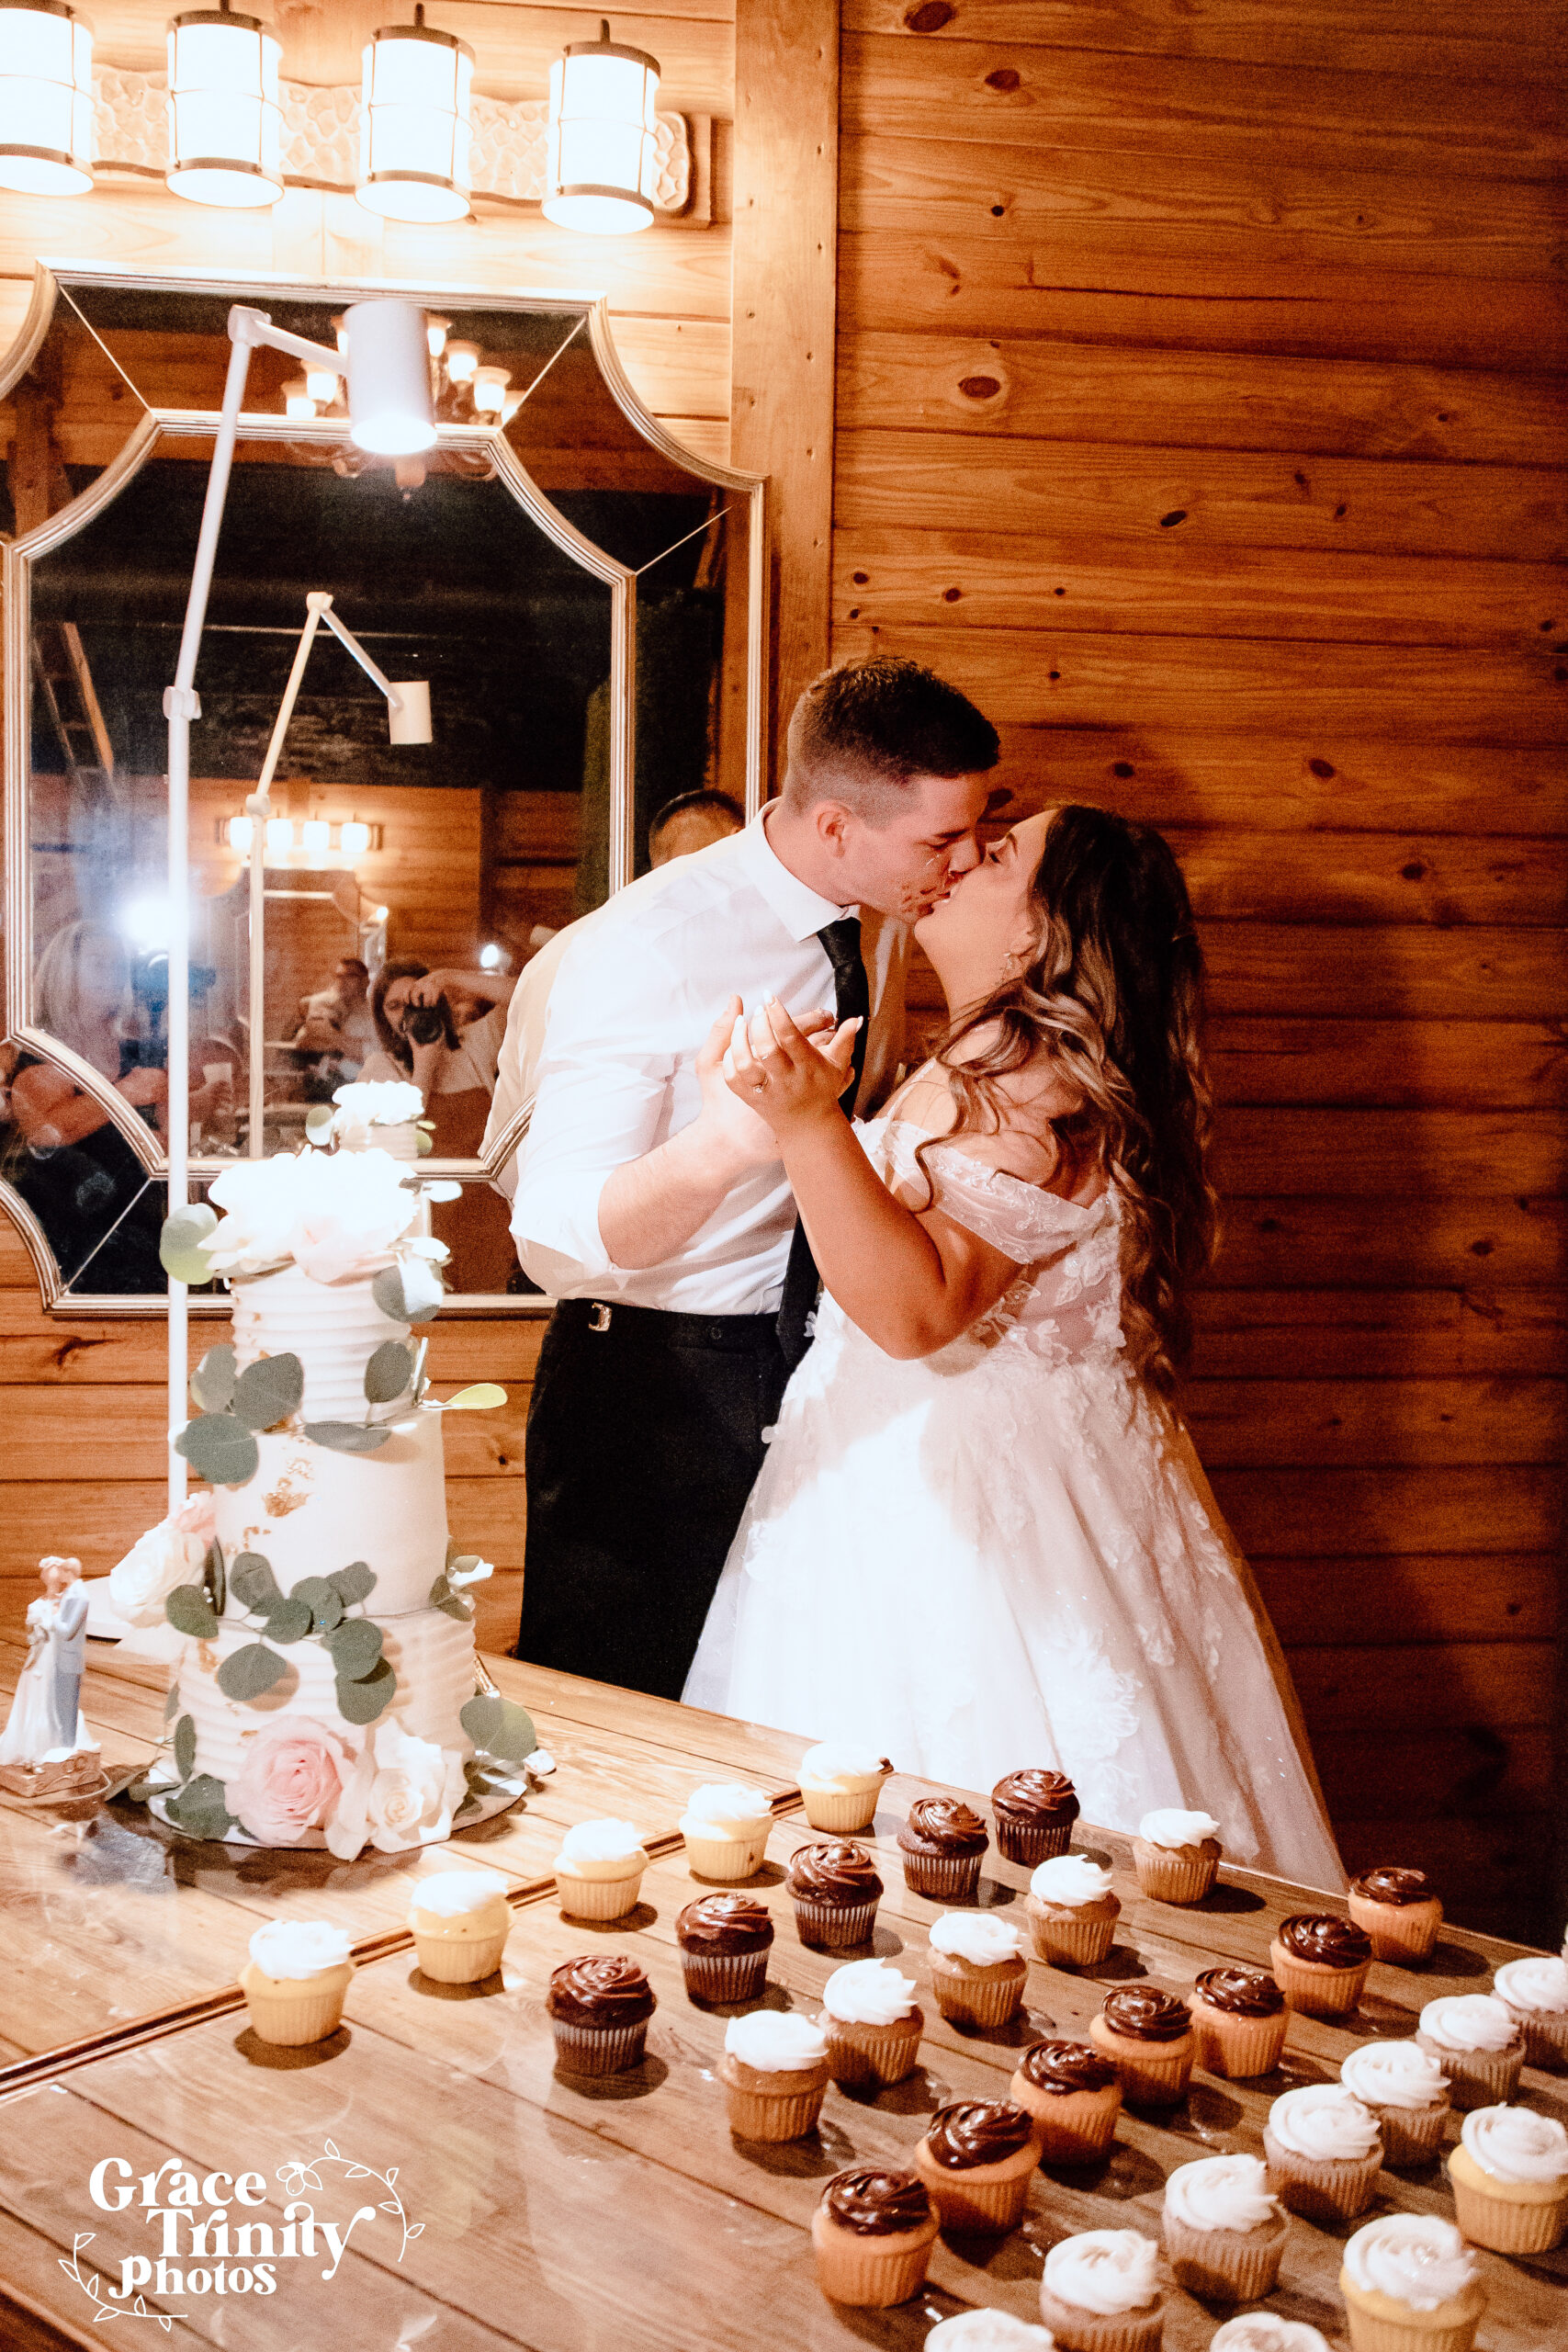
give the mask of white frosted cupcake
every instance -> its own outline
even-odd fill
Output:
[[[1024,1905],[1036,1954],[1050,1963],[1093,1967],[1104,1960],[1111,1947],[1122,1905],[1111,1889],[1111,1871],[1081,1854],[1068,1853],[1043,1860],[1033,1871]]]
[[[808,1824],[815,1829],[842,1835],[871,1826],[881,1791],[893,1770],[892,1762],[871,1747],[829,1742],[811,1747],[801,1759],[797,1776]]]
[[[1210,2352],[1330,2352],[1326,2341],[1320,2332],[1307,2324],[1285,2320],[1270,2312],[1261,2312],[1240,2315],[1225,2323],[1210,2340]]]
[[[1382,2134],[1377,2120],[1353,2093],[1339,2083],[1304,2085],[1274,2099],[1263,2131],[1269,2187],[1287,2207],[1311,2220],[1332,2222],[1353,2218],[1369,2204],[1382,2156]]]
[[[1054,2338],[1046,2328],[1020,2320],[1005,2311],[985,2308],[962,2312],[938,2323],[926,2336],[920,2352],[1052,2352]]]
[[[1133,1857],[1141,1892],[1148,1897],[1179,1905],[1191,1905],[1204,1898],[1214,1883],[1222,1851],[1218,1821],[1204,1812],[1170,1807],[1155,1809],[1144,1815],[1133,1843]]]
[[[1542,1954],[1522,1958],[1506,1964],[1495,1973],[1494,1992],[1515,2018],[1525,2040],[1527,2063],[1551,2070],[1568,2065],[1568,1961]]]
[[[930,1961],[933,1994],[941,2014],[951,2022],[986,2029],[998,2028],[1015,2014],[1021,2004],[1028,1969],[1023,1934],[995,1910],[944,1913],[929,1929]]]
[[[827,2036],[819,2026],[799,2012],[761,2009],[730,2019],[726,2029],[724,2055],[718,2072],[727,2090],[729,2127],[738,2137],[769,2143],[783,2143],[804,2136],[816,2127],[831,2074]]]
[[[690,1870],[696,1875],[719,1880],[743,1880],[755,1874],[761,1865],[773,1819],[769,1798],[756,1788],[738,1783],[705,1784],[694,1790],[679,1824],[684,1841]]]
[[[563,1917],[604,1922],[621,1917],[637,1905],[642,1875],[650,1860],[636,1827],[624,1820],[606,1818],[574,1825],[565,1835],[555,1866],[559,1903]]]
[[[840,1966],[829,1977],[823,1994],[822,2027],[827,2038],[833,2079],[840,2084],[886,2087],[905,2079],[916,2067],[925,2019],[915,1999],[917,1984],[886,1962],[871,1957]]]
[[[258,1928],[250,1939],[248,1962],[238,1974],[253,2029],[264,2041],[286,2047],[305,2046],[326,2039],[340,2027],[345,1992],[355,1972],[347,1932],[323,1921],[274,1920]]]
[[[1042,2317],[1062,2352],[1156,2352],[1163,2332],[1164,2301],[1157,2284],[1157,2245],[1134,2231],[1108,2229],[1077,2233],[1054,2245],[1045,2257],[1040,2297]]]
[[[1486,2301],[1475,2261],[1454,2225],[1438,2216],[1401,2212],[1385,2216],[1359,2229],[1347,2243],[1338,2284],[1346,2303],[1352,2352],[1469,2352]]]
[[[1511,2099],[1517,2086],[1525,2058],[1525,2040],[1515,2014],[1503,2000],[1484,1994],[1439,1997],[1422,2007],[1416,2039],[1420,2046],[1435,2057],[1449,2078],[1452,2105],[1462,2110]]]
[[[499,1970],[513,1917],[506,1898],[507,1880],[491,1870],[478,1869],[441,1872],[413,1883],[409,1917],[421,1973],[437,1982],[478,1984]]]
[[[1414,2041],[1367,2042],[1351,2051],[1341,2064],[1340,2080],[1376,2118],[1382,2132],[1384,2163],[1393,2167],[1417,2165],[1430,2161],[1440,2148],[1450,2107],[1448,2081],[1436,2058]]]
[[[1568,2133],[1560,2120],[1522,2107],[1498,2105],[1472,2110],[1463,2120],[1461,2143],[1449,2156],[1449,2171],[1460,2229],[1468,2240],[1508,2256],[1545,2252],[1558,2244],[1568,2218]]]
[[[1260,2159],[1247,2154],[1225,2154],[1198,2160],[1178,2167],[1166,2178],[1162,2236],[1176,2278],[1194,2295],[1231,2302],[1259,2300],[1270,2293],[1277,2283],[1289,2222],[1269,2187],[1266,2166]]]

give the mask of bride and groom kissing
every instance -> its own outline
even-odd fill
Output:
[[[550,978],[511,1220],[525,1272],[558,1301],[542,1347],[528,1426],[525,1575],[520,1657],[892,1756],[904,1770],[982,1791],[1023,1763],[1068,1773],[1089,1821],[1128,1831],[1153,1807],[1204,1807],[1235,1859],[1317,1886],[1344,1883],[1281,1656],[1172,1400],[1188,1336],[1186,1293],[1215,1246],[1199,942],[1180,867],[1158,831],[1094,807],[1048,808],[983,848],[998,737],[963,694],[914,663],[883,658],[829,670],[792,714],[783,791],[743,831],[642,877],[571,930]],[[949,1024],[913,1074],[899,1076],[903,979],[911,929],[942,984]]]

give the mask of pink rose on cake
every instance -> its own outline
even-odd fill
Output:
[[[199,1581],[214,1534],[214,1497],[208,1491],[194,1496],[174,1518],[166,1518],[141,1537],[129,1554],[112,1569],[108,1579],[111,1603],[117,1615],[133,1626],[142,1627],[164,1623],[165,1598],[179,1586]]]
[[[341,1860],[353,1860],[367,1843],[389,1853],[447,1838],[454,1815],[467,1792],[463,1754],[408,1733],[394,1718],[383,1718],[370,1732],[333,1820],[327,1825],[327,1845]]]
[[[345,1790],[359,1761],[355,1753],[332,1728],[310,1718],[278,1718],[247,1739],[239,1773],[224,1786],[226,1808],[254,1838],[267,1846],[298,1844],[311,1829],[325,1829],[329,1838]]]

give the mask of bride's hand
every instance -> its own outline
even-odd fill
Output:
[[[793,1124],[838,1114],[840,1099],[852,1079],[855,1038],[861,1023],[858,1018],[840,1023],[824,1042],[815,1042],[775,998],[768,1000],[760,1021],[750,1030],[737,1027],[730,1053],[729,1091],[764,1120],[775,1138]],[[766,1040],[758,1033],[765,1027]]]

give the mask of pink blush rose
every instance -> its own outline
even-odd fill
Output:
[[[226,1807],[251,1836],[265,1845],[285,1846],[299,1843],[310,1829],[325,1828],[333,1820],[355,1762],[353,1752],[330,1728],[309,1719],[283,1718],[266,1725],[246,1743],[239,1773],[225,1786]]]

